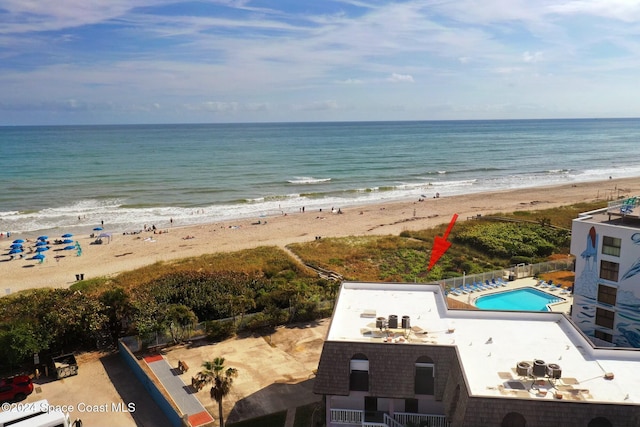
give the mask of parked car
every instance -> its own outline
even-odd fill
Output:
[[[20,401],[33,392],[34,387],[30,377],[25,375],[21,375],[13,377],[0,379],[0,401],[4,402],[7,401]]]

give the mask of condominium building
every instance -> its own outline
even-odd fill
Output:
[[[574,293],[574,303],[572,309],[572,318],[578,327],[598,345],[640,348],[640,198],[635,197],[609,203],[607,208],[581,214],[572,224],[571,253],[576,256]]]
[[[400,427],[404,426],[479,427],[483,426],[526,427],[534,426],[627,427],[640,426],[640,350],[596,347],[565,314],[556,312],[537,312],[449,310],[439,284],[368,283],[344,282],[341,287],[321,356],[313,391],[323,396],[327,427],[361,426]]]

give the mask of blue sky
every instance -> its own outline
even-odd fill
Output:
[[[595,117],[640,117],[640,0],[213,0],[191,1],[149,0],[0,0],[0,125],[55,124],[268,122],[273,121],[495,119]]]

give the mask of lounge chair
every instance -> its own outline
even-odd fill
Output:
[[[485,281],[485,286],[486,286],[491,289],[496,288],[494,287],[498,287],[490,283],[488,279],[486,280]]]
[[[459,291],[466,295],[467,294],[469,294],[469,290],[468,292],[463,285],[459,285],[461,286],[457,288],[458,290]]]
[[[540,285],[541,288],[547,288],[550,286],[547,284],[548,283],[543,280]]]
[[[450,290],[450,294],[451,293],[457,296],[462,296],[462,294],[458,289],[454,288]]]
[[[481,283],[478,283],[474,282],[472,286],[477,290],[475,291],[483,291],[487,289],[483,287]]]
[[[494,279],[493,277],[492,282],[496,287],[506,287],[507,285],[499,279],[498,280],[497,282],[495,278]]]

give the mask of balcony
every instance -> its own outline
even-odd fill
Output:
[[[374,413],[369,411],[365,411],[361,410],[339,409],[330,409],[330,415],[331,419],[328,427],[356,426],[369,427],[420,427],[423,425],[433,427],[449,427],[450,424],[443,415],[421,414],[397,412],[391,416],[385,412],[378,411]]]

